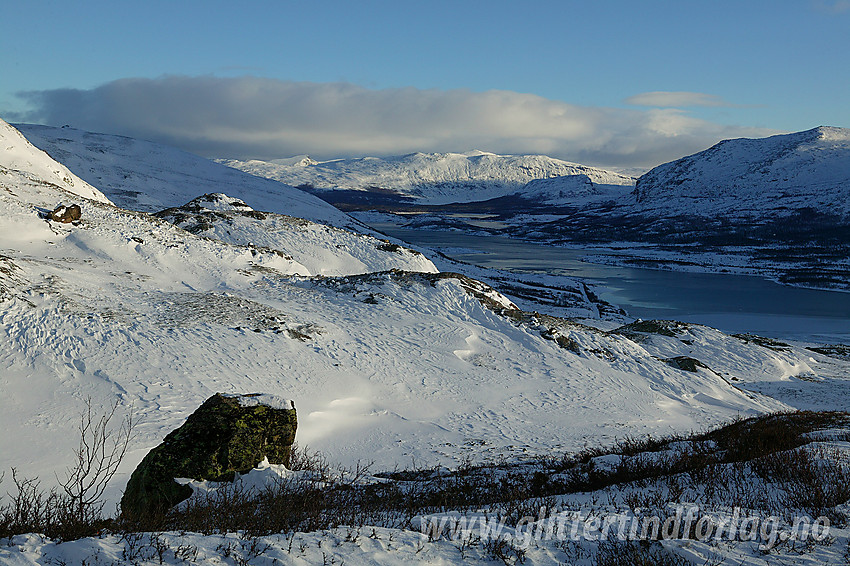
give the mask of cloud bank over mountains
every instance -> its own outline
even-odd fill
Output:
[[[734,107],[736,106],[716,95],[694,92],[677,92],[655,91],[634,95],[627,98],[624,102],[631,105],[657,107]]]
[[[371,155],[380,156],[423,151],[464,151],[474,148],[504,154],[540,153],[585,164],[609,167],[649,167],[699,151],[724,138],[760,137],[776,131],[718,124],[692,117],[679,108],[665,107],[677,102],[720,100],[700,93],[665,93],[684,96],[661,96],[662,108],[632,109],[580,106],[514,91],[424,90],[411,87],[374,90],[348,83],[310,83],[251,77],[236,78],[168,76],[156,79],[136,78],[119,79],[89,90],[59,89],[20,93],[32,110],[11,116],[13,120],[71,126],[85,130],[125,135],[165,143],[208,157],[272,159],[306,153],[318,159]],[[659,93],[644,93],[644,102],[659,102]]]

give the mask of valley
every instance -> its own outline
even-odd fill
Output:
[[[47,489],[72,462],[76,438],[63,432],[87,402],[134,414],[139,424],[103,500],[117,502],[130,474],[144,456],[212,394],[262,393],[294,400],[299,415],[296,442],[351,470],[367,464],[376,481],[409,482],[411,476],[461,478],[504,474],[527,492],[526,508],[558,494],[562,506],[589,500],[568,497],[562,473],[591,490],[590,500],[616,495],[584,478],[584,454],[604,470],[616,459],[623,439],[648,439],[640,454],[661,450],[678,454],[676,440],[660,447],[651,438],[679,438],[747,418],[758,423],[765,415],[844,411],[850,402],[846,293],[791,287],[751,275],[752,264],[728,274],[651,270],[629,264],[658,251],[624,242],[561,247],[557,206],[547,218],[498,213],[474,203],[438,204],[447,215],[366,204],[349,215],[305,191],[149,142],[61,128],[21,127],[34,143],[10,124],[0,123],[4,152],[0,170],[0,305],[2,407],[0,453],[18,477],[41,477]],[[550,180],[598,212],[607,200],[633,194],[629,179],[592,173],[625,184],[597,185],[583,173]],[[737,470],[734,458],[719,460],[655,476],[661,482],[693,481],[693,498],[704,492],[700,469]],[[372,523],[413,544],[414,516],[399,519],[396,509]],[[481,511],[487,479],[471,502],[420,506],[423,514]],[[821,441],[842,460],[846,445],[842,412]],[[79,204],[82,218],[65,224],[46,217],[57,205]],[[568,548],[541,544],[530,552],[542,562],[567,555]],[[31,557],[36,541],[20,534],[8,540]],[[784,493],[766,472],[758,481],[766,493]],[[267,477],[291,473],[284,469],[260,468]],[[109,540],[101,550],[115,553],[122,543]],[[699,451],[714,445],[698,436]],[[663,489],[651,497],[678,498]]]

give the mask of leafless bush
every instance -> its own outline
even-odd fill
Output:
[[[500,560],[505,564],[509,566],[517,564],[522,564],[525,560],[526,551],[515,545],[513,541],[503,538],[491,538],[483,542],[484,556],[492,560]]]
[[[760,477],[778,484],[784,488],[784,502],[787,509],[804,511],[813,516],[827,516],[833,524],[845,522],[847,518],[836,510],[836,507],[850,500],[850,470],[842,461],[840,452],[820,446],[814,448],[806,446],[797,449],[775,453],[753,461],[752,465],[754,470]]]
[[[600,542],[594,561],[596,566],[690,566],[691,562],[666,550],[659,543],[649,544],[642,542],[638,543],[614,541],[615,542]]]
[[[101,499],[108,484],[115,474],[126,453],[128,447],[134,435],[135,422],[131,410],[117,430],[112,423],[119,405],[118,401],[103,412],[95,414],[90,397],[80,417],[79,430],[79,444],[75,452],[75,463],[66,470],[64,479],[58,480],[69,501],[69,506],[74,518],[79,521],[89,521],[101,514],[103,505]]]
[[[6,493],[10,502],[0,507],[0,538],[28,532],[39,532],[58,540],[71,540],[95,534],[110,522],[103,515],[102,494],[117,470],[132,438],[135,423],[131,413],[117,430],[112,424],[118,407],[117,403],[98,416],[89,398],[81,414],[79,427],[80,441],[79,446],[75,451],[75,463],[66,470],[64,479],[58,479],[60,488],[47,490],[41,488],[39,479],[22,478],[13,467],[12,474],[15,493]]]

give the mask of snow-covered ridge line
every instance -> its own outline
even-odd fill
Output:
[[[299,218],[255,210],[242,201],[221,193],[214,193],[201,196],[180,207],[166,209],[156,215],[194,234],[236,245],[277,252],[285,260],[291,262],[288,272],[299,275],[339,276],[393,270],[433,272],[438,271],[432,262],[420,252],[371,236]]]
[[[0,148],[2,152],[0,167],[0,173],[7,171],[14,171],[22,173],[32,178],[51,183],[73,194],[96,201],[111,204],[110,200],[100,191],[72,173],[67,167],[51,158],[48,154],[34,146],[23,134],[6,122],[0,119]]]
[[[840,215],[850,215],[850,128],[818,127],[810,130],[758,139],[745,138],[725,140],[702,152],[656,167],[639,178],[634,191],[636,209],[659,214],[726,214],[734,216],[758,215],[767,212],[778,213],[808,208]]]
[[[221,163],[260,176],[278,180],[296,186],[305,185],[322,190],[383,190],[414,198],[419,202],[434,204],[483,200],[504,196],[521,188],[532,180],[574,175],[585,175],[595,183],[631,186],[635,179],[620,174],[540,155],[499,155],[477,151],[464,153],[418,153],[382,158],[369,157],[318,162],[304,156],[267,162],[261,161],[217,160]]]
[[[250,175],[168,146],[121,136],[87,132],[75,129],[26,124],[18,124],[17,128],[36,146],[64,164],[87,182],[96,186],[117,205],[127,209],[152,213],[171,207],[180,206],[204,193],[219,192],[247,202],[258,209],[299,217],[364,233],[373,233],[370,229],[328,204],[314,196],[283,183]]]

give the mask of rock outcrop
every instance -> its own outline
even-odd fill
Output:
[[[81,207],[75,204],[69,205],[71,206],[59,205],[53,211],[49,213],[48,218],[54,221],[64,223],[71,223],[80,220],[81,216]]]
[[[288,465],[297,425],[296,411],[293,402],[265,394],[229,395],[217,393],[202,404],[182,426],[168,434],[162,443],[148,453],[131,476],[121,502],[122,512],[129,516],[161,513],[189,497],[192,489],[176,482],[175,478],[216,481],[232,481],[237,473],[245,473],[266,458],[271,463]]]

